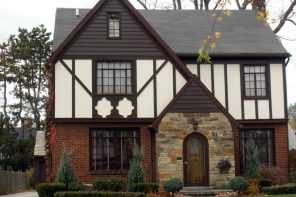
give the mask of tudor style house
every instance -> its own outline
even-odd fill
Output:
[[[51,156],[48,165],[48,175],[56,176],[62,150],[67,149],[72,152],[71,161],[77,177],[81,182],[90,183],[97,179],[108,177],[126,177],[134,147],[141,146],[144,153],[143,165],[146,181],[156,181],[162,183],[171,178],[177,177],[184,181],[185,186],[223,186],[234,176],[244,173],[246,150],[245,144],[248,139],[252,139],[258,147],[260,164],[280,167],[282,176],[288,178],[288,146],[285,62],[289,55],[272,31],[262,20],[256,20],[256,11],[232,11],[232,16],[215,25],[215,30],[223,35],[217,42],[217,48],[209,51],[212,63],[197,63],[197,53],[212,27],[213,20],[212,11],[180,10],[137,10],[126,0],[100,0],[93,9],[57,9],[54,37],[54,51],[50,61],[54,68],[53,89],[54,98],[52,124],[56,130],[54,142],[50,147]],[[221,174],[215,165],[222,159],[228,159],[232,165],[228,174]]]

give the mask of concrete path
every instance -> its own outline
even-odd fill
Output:
[[[38,196],[37,192],[33,192],[29,191],[31,192],[23,192],[14,194],[6,195],[0,195],[2,197],[38,197]]]

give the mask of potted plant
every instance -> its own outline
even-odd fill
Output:
[[[229,170],[232,166],[229,160],[227,159],[222,159],[217,163],[216,167],[219,169],[220,173],[225,174],[229,172]]]

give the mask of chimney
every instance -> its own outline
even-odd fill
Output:
[[[79,17],[79,10],[80,9],[76,8],[76,17]]]

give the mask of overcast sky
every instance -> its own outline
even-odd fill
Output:
[[[0,42],[6,41],[10,34],[16,34],[19,27],[31,29],[33,27],[43,24],[52,33],[54,29],[55,11],[57,7],[86,8],[92,8],[96,4],[98,0],[0,0]],[[293,55],[287,69],[288,101],[288,103],[296,102],[296,33],[296,27],[291,24],[287,24],[281,31],[279,35],[283,37],[295,40],[295,41],[290,41],[282,40],[283,44],[289,53]],[[272,18],[277,18],[289,4],[290,0],[269,0],[268,9],[272,14]],[[136,0],[130,0],[137,8],[141,8],[136,2]],[[166,5],[168,0],[158,0],[159,3]],[[188,4],[184,4],[185,8],[190,9],[192,5]],[[235,6],[234,4],[229,6]]]

